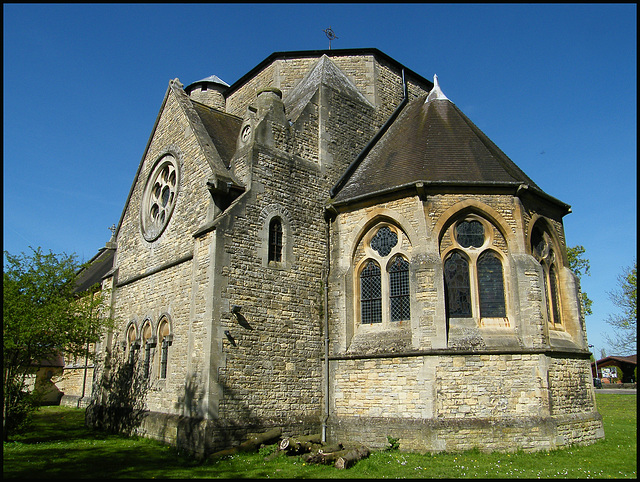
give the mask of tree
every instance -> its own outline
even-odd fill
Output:
[[[5,251],[3,267],[3,435],[4,439],[24,422],[35,408],[38,393],[28,393],[26,386],[26,377],[45,360],[51,359],[64,353],[73,356],[87,356],[87,345],[98,341],[103,330],[111,321],[98,312],[102,302],[100,294],[92,291],[81,296],[75,292],[75,278],[80,267],[74,255],[43,253],[39,247],[30,254],[12,255]]]
[[[610,334],[605,334],[605,339],[610,348],[613,352],[621,355],[630,354],[635,354],[637,351],[637,262],[634,261],[633,266],[623,268],[623,273],[617,277],[619,285],[614,291],[609,292],[609,296],[613,303],[622,310],[617,314],[610,314],[606,321],[613,329]]]
[[[582,245],[575,245],[577,246],[567,248],[567,252],[569,267],[576,275],[581,282],[582,276],[585,275],[590,276],[590,264],[588,259],[584,257],[585,249]],[[582,308],[585,315],[592,315],[592,300],[587,295],[585,291],[581,291],[581,296]]]

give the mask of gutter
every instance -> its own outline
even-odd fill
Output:
[[[333,198],[336,194],[344,185],[353,172],[374,146],[386,132],[391,125],[396,119],[402,110],[408,102],[408,89],[405,77],[405,68],[402,69],[403,97],[401,102],[385,123],[367,144],[356,158],[347,168],[341,177],[330,191],[330,197]]]

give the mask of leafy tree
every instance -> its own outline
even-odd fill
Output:
[[[624,268],[622,274],[618,276],[618,288],[609,293],[610,298],[615,305],[621,309],[621,312],[617,314],[610,314],[606,321],[613,329],[611,334],[605,334],[605,340],[613,352],[622,355],[629,354],[633,354],[637,352],[637,262],[634,262],[633,266]]]
[[[567,248],[567,252],[569,267],[576,275],[581,282],[583,274],[584,275],[590,276],[590,264],[588,259],[584,257],[586,249],[581,245],[575,245],[577,246]],[[585,316],[592,314],[592,300],[587,295],[585,291],[581,291],[582,302],[582,306]]]
[[[37,390],[29,393],[26,386],[27,375],[37,369],[42,362],[64,354],[83,357],[88,355],[88,344],[97,342],[103,329],[111,321],[98,312],[102,302],[99,292],[91,291],[80,296],[75,289],[76,275],[80,267],[74,255],[43,253],[41,248],[31,249],[31,254],[12,255],[5,251],[3,269],[3,436],[6,441],[9,433],[15,431],[29,416],[35,408],[38,395]]]

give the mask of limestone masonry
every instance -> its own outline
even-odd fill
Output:
[[[543,191],[446,97],[434,77],[434,84],[376,49],[276,52],[230,86],[214,75],[185,87],[177,78],[170,81],[110,246],[116,250],[112,268],[102,280],[117,325],[99,345],[88,421],[96,425],[153,437],[202,455],[239,443],[248,434],[280,426],[288,436],[321,432],[326,441],[359,441],[374,449],[386,446],[388,436],[399,439],[401,449],[419,451],[550,449],[604,438],[603,425],[596,408],[578,280],[568,267],[563,220],[571,208]]]

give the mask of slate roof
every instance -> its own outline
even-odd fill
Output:
[[[104,247],[86,264],[88,265],[84,267],[77,273],[74,292],[77,293],[81,293],[87,291],[97,284],[101,283],[102,279],[113,267],[113,263],[116,249],[112,247]]]
[[[236,145],[242,122],[240,118],[217,110],[200,103],[192,101],[194,108],[207,132],[226,167],[228,168],[236,149]]]
[[[480,185],[515,185],[526,184],[538,190],[538,186],[521,170],[456,106],[439,91],[436,78],[434,91],[438,90],[438,95],[430,95],[426,100],[424,96],[409,102],[396,120],[370,151],[361,160],[341,189],[334,194],[333,202],[338,202],[364,198],[420,182],[425,184]]]

